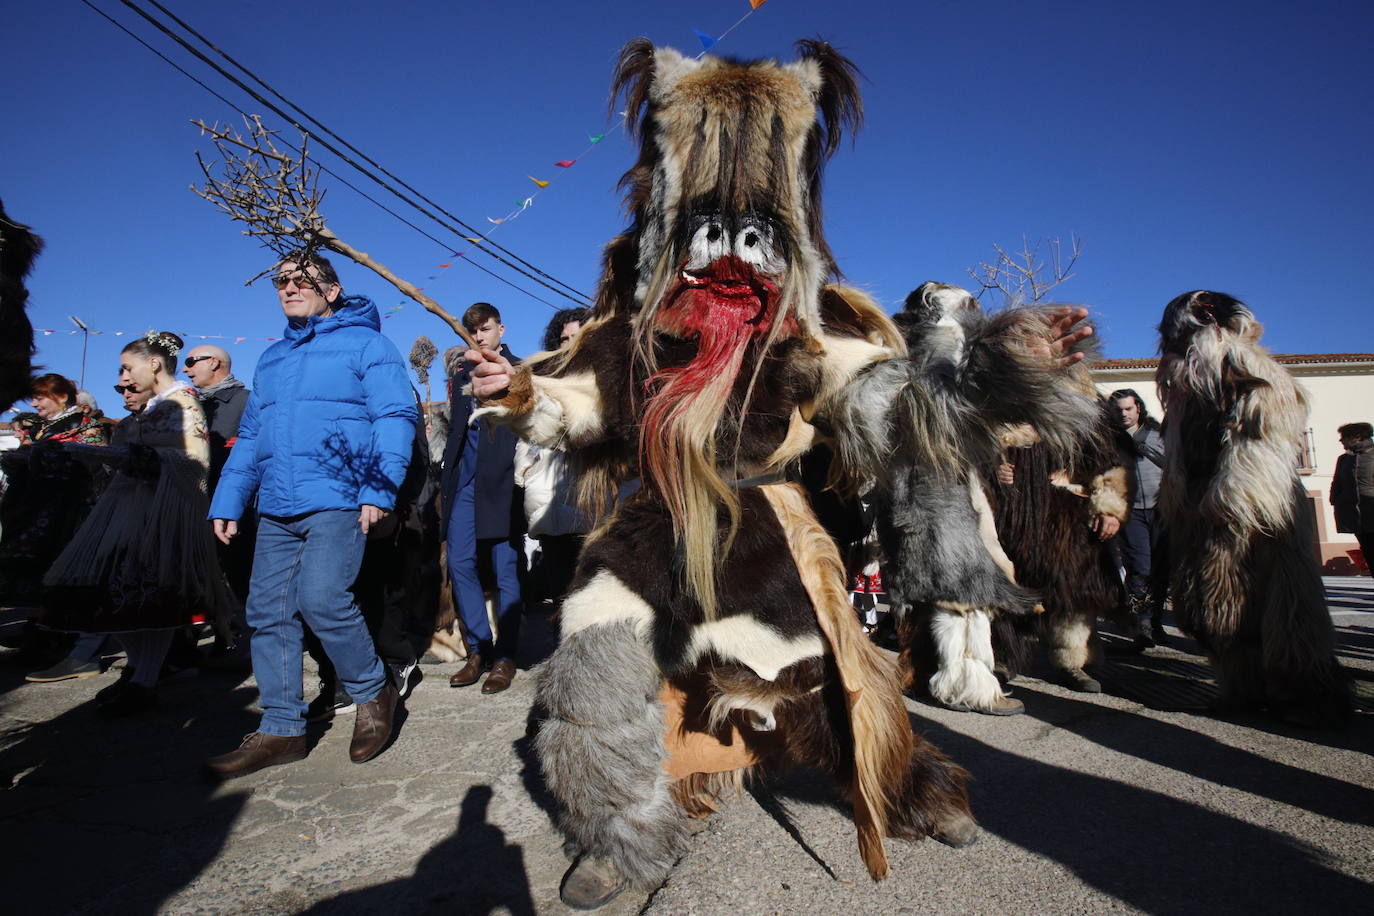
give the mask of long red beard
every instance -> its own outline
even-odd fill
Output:
[[[687,543],[689,585],[693,585],[692,567],[703,562],[716,537],[717,507],[724,505],[735,524],[739,504],[717,470],[716,435],[750,346],[772,333],[778,306],[778,288],[737,258],[726,256],[698,275],[682,276],[667,293],[655,321],[657,328],[681,339],[697,339],[697,352],[688,364],[657,371],[646,383],[648,399],[641,426],[640,453],[642,476],[666,501],[679,540]],[[781,329],[783,334],[796,334],[796,321],[787,316]],[[711,611],[715,596],[698,593],[697,598]],[[704,571],[696,584],[704,586],[709,576]]]

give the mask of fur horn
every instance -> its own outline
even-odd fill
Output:
[[[857,132],[863,121],[863,104],[858,82],[862,74],[856,65],[827,42],[817,39],[804,39],[797,42],[796,46],[800,59],[812,62],[819,70],[819,86],[816,92],[818,115],[824,123],[824,136],[821,148],[824,158],[828,159],[835,153],[846,130],[852,135]]]
[[[617,101],[624,95],[624,111],[626,118],[627,133],[634,140],[640,139],[642,128],[640,117],[647,103],[650,87],[653,81],[655,60],[655,49],[649,38],[639,37],[628,42],[621,50],[612,80],[611,92],[608,104],[608,118],[617,112]]]

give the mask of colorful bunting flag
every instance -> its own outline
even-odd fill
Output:
[[[237,344],[242,342],[248,338],[245,337],[237,337],[234,339],[234,343]]]
[[[495,225],[499,225],[505,222],[505,218],[492,218],[488,217],[487,220]],[[472,241],[477,241],[476,239]]]
[[[718,39],[699,29],[693,28],[692,30],[699,40],[704,50],[709,51],[718,41]]]
[[[570,168],[577,160],[561,160],[554,163],[555,166],[562,168]]]
[[[588,134],[589,139],[592,144],[596,144],[602,141],[606,135],[604,134]]]
[[[767,0],[749,0],[750,6],[751,4],[751,9],[756,10],[767,2]]]
[[[532,176],[528,176],[532,182],[533,182],[541,189],[548,187],[551,181],[537,179]]]

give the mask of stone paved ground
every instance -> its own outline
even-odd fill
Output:
[[[212,787],[196,777],[199,760],[233,746],[255,723],[252,680],[223,670],[161,687],[161,708],[144,719],[112,723],[97,717],[87,701],[114,676],[32,686],[12,664],[0,666],[0,874],[5,913],[458,913],[563,913],[556,887],[567,864],[530,751],[532,678],[523,670],[510,691],[494,697],[446,687],[453,666],[426,668],[396,743],[376,761],[358,767],[346,759],[351,713],[320,733],[309,760]],[[627,895],[606,909],[609,914],[922,913],[1277,912],[1366,912],[1374,895],[1374,721],[1367,708],[1343,734],[1304,733],[1257,718],[1223,722],[1192,711],[1163,711],[1126,697],[1077,695],[1035,677],[1014,686],[1029,712],[1012,720],[960,714],[909,702],[916,727],[973,773],[973,809],[986,830],[980,844],[958,852],[933,843],[889,842],[893,878],[874,885],[861,868],[849,819],[826,782],[801,771],[762,779],[705,826],[665,886],[651,896]],[[1367,701],[1374,681],[1374,593],[1357,580],[1331,580],[1342,653]],[[1199,661],[1178,648],[1150,653],[1161,673]],[[552,632],[547,620],[533,619],[530,643],[546,649]],[[1132,673],[1112,667],[1106,676],[1130,689]]]

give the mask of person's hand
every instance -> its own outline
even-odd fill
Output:
[[[382,521],[389,513],[388,511],[372,505],[362,505],[360,512],[359,521],[362,532],[366,535],[371,527]]]
[[[484,348],[479,351],[467,350],[463,357],[471,364],[472,392],[479,401],[498,397],[508,389],[513,368],[512,364],[498,352]]]
[[[227,546],[238,531],[238,524],[236,520],[219,518],[212,519],[214,536],[223,544]]]
[[[1120,521],[1114,516],[1103,514],[1094,516],[1091,527],[1100,541],[1107,541],[1118,533],[1120,526]]]
[[[999,483],[1006,486],[1011,486],[1015,484],[1015,479],[1014,466],[1006,462],[999,464],[996,470],[996,478]]]
[[[1085,325],[1074,331],[1074,326],[1088,317],[1087,309],[1064,306],[1050,311],[1043,318],[1052,339],[1048,342],[1033,340],[1029,346],[1032,353],[1052,361],[1059,368],[1070,366],[1086,358],[1084,353],[1070,353],[1071,348],[1094,333],[1091,325]]]

